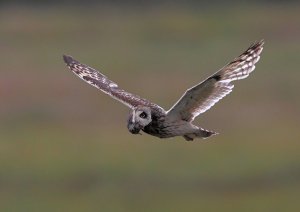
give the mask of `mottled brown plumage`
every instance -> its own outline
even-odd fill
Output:
[[[255,69],[255,65],[260,58],[260,54],[263,48],[264,40],[253,44],[243,53],[238,57],[202,82],[187,90],[174,106],[168,111],[166,111],[158,105],[122,89],[114,82],[110,80],[104,75],[96,70],[75,60],[70,56],[63,56],[65,62],[70,69],[79,77],[88,83],[121,102],[131,109],[127,126],[129,131],[134,134],[138,134],[141,130],[151,135],[162,138],[167,138],[177,136],[182,136],[187,140],[192,140],[195,138],[206,138],[216,134],[215,132],[203,129],[192,124],[194,118],[208,110],[217,102],[231,92],[234,86],[231,81],[243,79],[247,77]]]

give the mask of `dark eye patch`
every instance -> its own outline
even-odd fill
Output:
[[[143,118],[147,118],[147,114],[144,112],[142,112],[139,116],[139,117],[145,119]]]

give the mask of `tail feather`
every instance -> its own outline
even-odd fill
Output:
[[[196,132],[184,135],[182,136],[188,141],[192,141],[196,138],[200,138],[205,139],[211,136],[219,134],[216,132],[207,130],[200,128],[196,131]]]

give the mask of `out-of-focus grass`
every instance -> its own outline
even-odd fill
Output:
[[[30,8],[16,7],[2,8],[0,12],[0,50],[1,61],[0,94],[1,99],[0,118],[0,211],[200,211],[297,211],[300,207],[297,201],[300,191],[299,121],[300,113],[298,58],[300,46],[298,21],[300,17],[296,7],[270,7],[240,7],[203,10],[196,8],[154,8],[147,10],[103,7],[91,8]],[[100,69],[126,89],[148,98],[168,109],[188,87],[202,80],[239,54],[252,42],[262,38],[266,40],[265,50],[255,72],[246,80],[237,83],[235,91],[196,121],[200,126],[222,132],[217,136],[205,141],[186,142],[181,138],[162,140],[148,136],[133,136],[128,133],[125,125],[128,109],[79,80],[66,69],[61,58],[62,53],[70,54],[79,60]]]

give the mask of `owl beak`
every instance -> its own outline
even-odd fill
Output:
[[[141,129],[139,126],[139,125],[134,124],[130,124],[129,126],[128,124],[128,130],[133,134],[139,134],[139,133]]]
[[[128,130],[133,134],[139,134],[140,130],[141,129],[135,128],[130,129]]]

